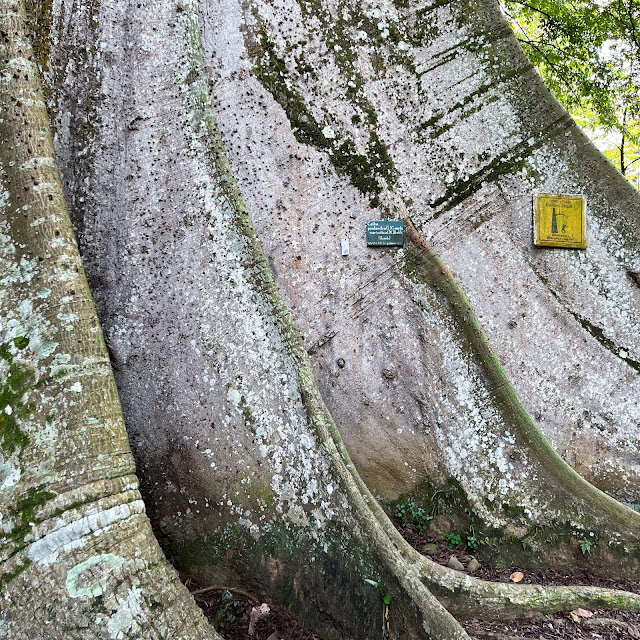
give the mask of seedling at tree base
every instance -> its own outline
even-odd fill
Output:
[[[462,544],[461,536],[458,534],[445,534],[444,538],[447,545],[451,550],[458,546]]]
[[[389,606],[391,598],[386,589],[381,583],[370,579],[365,579],[365,582],[377,588],[381,593],[383,597],[383,613],[382,636],[384,640],[390,637],[389,618]]]
[[[418,506],[414,501],[408,501],[410,502],[398,504],[395,509],[394,513],[396,517],[400,519],[403,525],[414,524],[418,531],[422,531],[427,529],[427,523],[434,518],[432,515],[427,514],[423,508]]]

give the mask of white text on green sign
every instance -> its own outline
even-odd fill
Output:
[[[367,242],[367,246],[403,246],[404,242],[404,225],[402,221],[394,220],[382,220],[380,221],[371,221],[367,222],[366,230]]]

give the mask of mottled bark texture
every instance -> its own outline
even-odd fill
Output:
[[[497,539],[515,539],[514,555],[524,539],[529,563],[560,535],[567,563],[581,562],[576,540],[598,534],[561,496],[564,482],[549,482],[546,467],[558,468],[546,448],[532,452],[526,443],[532,415],[558,453],[588,480],[627,504],[636,505],[640,411],[640,290],[633,276],[640,266],[638,194],[591,145],[541,83],[493,2],[247,2],[201,1],[204,60],[223,139],[241,191],[254,220],[277,283],[305,338],[319,387],[362,477],[377,494],[391,501],[413,497],[427,506],[445,509],[447,500],[474,513],[476,528]],[[448,285],[433,278],[427,288],[415,276],[413,253],[365,247],[364,222],[386,215],[411,218],[458,278],[497,352],[488,369],[458,327],[461,318],[440,291]],[[584,193],[589,207],[587,251],[535,248],[532,242],[532,202],[534,193]],[[527,411],[506,405],[493,386],[502,362]],[[350,238],[351,255],[340,256],[341,238]]]
[[[380,632],[380,595],[363,580],[378,579],[391,594],[391,638],[466,638],[451,615],[499,617],[585,605],[638,607],[638,596],[587,589],[543,589],[485,583],[430,563],[407,546],[369,491],[388,500],[408,494],[488,531],[503,558],[528,545],[521,565],[545,562],[555,552],[556,567],[581,563],[578,538],[594,539],[590,568],[611,575],[637,576],[640,516],[591,486],[560,460],[527,412],[536,397],[548,412],[551,440],[571,422],[575,404],[598,416],[614,408],[610,438],[595,426],[572,451],[589,456],[604,441],[615,456],[613,467],[628,480],[607,485],[611,476],[591,470],[588,476],[618,495],[624,486],[633,500],[636,447],[629,439],[638,416],[637,398],[637,291],[627,273],[637,269],[637,201],[608,166],[588,169],[595,154],[534,76],[492,2],[443,3],[202,0],[139,2],[64,0],[30,3],[33,28],[55,123],[64,188],[113,364],[147,507],[161,542],[179,566],[207,584],[237,584],[286,604],[328,637],[373,638]],[[532,192],[540,190],[585,191],[592,202],[588,252],[533,249],[530,236]],[[374,250],[364,247],[363,222],[384,215],[413,220],[405,250]],[[424,238],[441,250],[466,286],[525,403],[510,385],[460,287]],[[506,336],[538,333],[548,338],[527,348],[528,375],[518,374]],[[563,358],[597,370],[604,385],[597,394],[588,375],[564,386]],[[481,282],[494,311],[509,318],[509,333],[488,315],[476,273],[487,269],[496,275]],[[307,351],[337,428],[315,387]],[[531,303],[513,319],[522,288]],[[594,308],[574,310],[581,290]],[[339,255],[342,237],[351,239],[351,255]],[[607,320],[606,333],[593,319],[598,312]],[[255,218],[266,260],[248,214]],[[600,179],[600,201],[592,190]]]
[[[82,266],[62,191],[36,65],[24,26],[24,12],[20,2],[0,1],[0,273],[0,637],[12,640],[162,638],[213,640],[218,638],[164,557],[154,537],[141,498],[109,360]]]

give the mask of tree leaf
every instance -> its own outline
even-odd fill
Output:
[[[384,585],[376,581],[369,579],[365,579],[364,582],[373,586],[377,588],[382,593],[384,603],[388,605],[390,603],[391,599],[390,595],[388,594]]]
[[[519,583],[523,580],[524,576],[522,572],[516,571],[510,575],[510,580],[515,583]]]
[[[580,608],[574,609],[571,613],[583,618],[590,618],[594,615],[591,611]]]

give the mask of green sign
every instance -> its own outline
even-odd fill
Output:
[[[404,242],[404,226],[403,221],[393,220],[380,220],[378,221],[369,221],[366,226],[367,246],[403,246]]]

